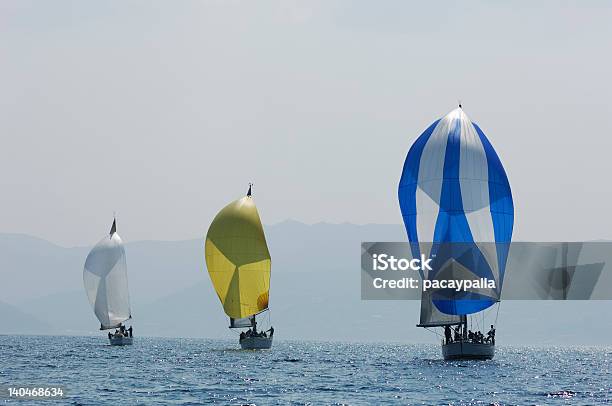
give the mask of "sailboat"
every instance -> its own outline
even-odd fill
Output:
[[[239,342],[242,349],[270,349],[272,344],[274,329],[270,328],[267,332],[257,331],[257,316],[268,310],[271,266],[271,258],[267,245],[263,228],[252,194],[252,184],[249,184],[247,195],[228,204],[216,215],[207,232],[205,243],[205,261],[211,281],[226,314],[229,318],[230,328],[249,330],[241,332]]]
[[[126,330],[123,323],[131,318],[131,313],[128,289],[126,257],[122,241],[117,232],[116,220],[114,218],[109,234],[96,244],[89,253],[86,259],[83,272],[84,285],[87,296],[96,316],[101,323],[100,330],[116,329],[115,334],[107,333],[111,345],[129,345],[133,344],[132,328]]]
[[[442,355],[446,359],[492,359],[495,352],[495,327],[497,315],[486,337],[482,332],[474,333],[469,329],[487,329],[484,318],[491,315],[490,307],[499,305],[507,258],[513,230],[514,209],[511,191],[506,173],[496,152],[480,127],[471,121],[460,106],[429,126],[412,145],[407,155],[398,189],[399,202],[412,253],[416,257],[423,254],[432,259],[432,271],[421,273],[422,279],[475,279],[484,278],[495,281],[495,287],[475,289],[459,292],[444,290],[422,292],[419,327],[430,328],[443,327]]]

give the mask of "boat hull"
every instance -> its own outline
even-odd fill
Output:
[[[240,344],[242,349],[270,349],[272,345],[272,341],[273,341],[272,337],[248,337],[240,340]]]
[[[115,346],[133,345],[133,337],[111,337],[110,339],[109,337],[110,345]]]
[[[454,342],[442,345],[442,354],[445,360],[489,360],[493,358],[495,353],[495,347],[493,344],[464,342],[458,341],[460,342]]]

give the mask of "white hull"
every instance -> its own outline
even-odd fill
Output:
[[[270,349],[273,341],[272,337],[248,337],[240,340],[240,344],[242,349]]]
[[[115,346],[132,345],[133,343],[133,337],[111,337],[110,339],[109,337],[110,345]]]
[[[469,359],[476,360],[488,360],[494,358],[495,348],[494,344],[464,342],[460,341],[458,342],[454,342],[442,345],[442,354],[445,360],[465,360]]]

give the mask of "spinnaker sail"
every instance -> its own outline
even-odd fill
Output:
[[[418,257],[422,253],[429,257],[433,257],[434,271],[421,277],[432,279],[444,275],[459,278],[488,278],[496,281],[496,289],[456,294],[450,301],[434,294],[422,296],[421,325],[444,325],[458,322],[459,317],[485,309],[498,301],[500,297],[507,257],[513,229],[514,209],[510,187],[505,171],[497,154],[481,129],[467,117],[462,108],[457,108],[432,124],[419,136],[410,149],[406,158],[398,190],[398,195],[403,219],[414,256]]]
[[[110,233],[94,246],[87,256],[84,267],[83,274],[84,285],[87,296],[96,316],[101,324],[101,329],[110,329],[118,327],[125,321],[131,318],[131,313],[128,289],[126,256],[122,241],[116,230],[116,221],[114,220]]]
[[[271,267],[271,259],[259,214],[249,189],[247,196],[232,202],[223,208],[215,217],[207,232],[205,244],[205,258],[209,276],[225,312],[231,319],[231,327],[249,327],[251,323],[250,317],[268,309]]]

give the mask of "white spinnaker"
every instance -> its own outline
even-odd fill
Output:
[[[91,250],[87,257],[83,272],[84,285],[88,298],[96,316],[104,329],[114,328],[131,317],[127,277],[127,269],[125,252],[120,236],[116,232],[111,235],[105,237]]]

